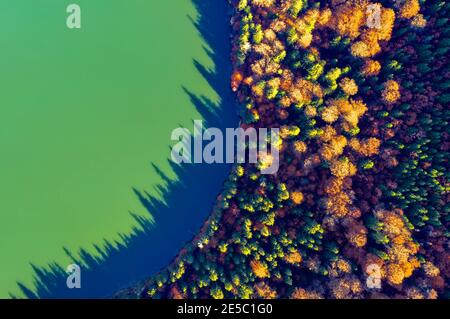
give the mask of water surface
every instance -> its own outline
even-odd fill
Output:
[[[167,1],[131,0],[76,0],[82,11],[82,30],[69,30],[66,26],[66,0],[2,0],[0,4],[0,201],[0,298],[11,294],[22,296],[23,292],[17,286],[18,281],[32,291],[36,287],[34,265],[42,268],[52,262],[62,266],[72,262],[63,248],[76,255],[81,247],[94,257],[100,255],[93,247],[104,242],[121,242],[120,234],[130,234],[137,222],[130,212],[151,221],[152,217],[132,188],[158,199],[162,196],[154,187],[163,184],[164,178],[177,179],[168,161],[171,131],[179,125],[191,127],[192,120],[201,118],[194,96],[200,96],[213,108],[221,103],[218,93],[199,70],[199,64],[207,70],[215,67],[212,57],[205,50],[209,45],[191,20],[199,19],[198,10],[190,0]],[[217,193],[223,175],[210,175]],[[175,214],[169,218],[176,222],[176,212],[167,209],[166,214]],[[213,198],[204,198],[208,206]]]

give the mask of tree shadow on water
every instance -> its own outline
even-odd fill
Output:
[[[120,289],[133,285],[154,274],[171,262],[183,246],[194,237],[212,210],[216,198],[229,172],[229,164],[185,164],[179,166],[170,162],[178,181],[170,180],[157,166],[151,165],[166,183],[157,187],[161,200],[146,192],[134,191],[138,199],[149,213],[148,218],[132,214],[138,225],[132,231],[130,235],[121,235],[121,243],[105,241],[102,245],[95,246],[97,254],[93,255],[84,250],[74,255],[65,248],[65,252],[73,262],[81,266],[81,289],[68,289],[66,283],[67,275],[60,265],[53,263],[45,267],[32,266],[35,273],[35,286],[30,288],[18,282],[20,290],[27,298],[105,298],[111,296]],[[209,47],[205,49],[215,65],[215,71],[208,70],[197,61],[193,61],[197,69],[221,98],[219,107],[203,96],[197,96],[187,89],[183,88],[203,118],[205,126],[212,126],[224,129],[228,127],[236,127],[238,120],[236,115],[233,95],[229,87],[231,68],[229,57],[230,52],[228,4],[226,0],[192,0],[197,10],[199,17],[197,21],[192,21]]]

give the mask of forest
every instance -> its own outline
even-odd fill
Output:
[[[167,298],[265,298],[322,299],[376,298],[449,299],[450,256],[449,229],[449,169],[450,72],[448,61],[450,42],[450,2],[438,0],[370,1],[362,0],[230,0],[233,72],[231,78],[231,89],[235,92],[242,128],[280,128],[280,142],[276,145],[281,159],[278,174],[262,175],[260,169],[264,162],[235,165],[207,221],[194,239],[182,249],[171,264],[146,281],[135,297],[152,299]]]

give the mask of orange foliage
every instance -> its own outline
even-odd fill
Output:
[[[413,26],[419,28],[424,28],[426,26],[427,22],[427,21],[422,14],[418,14],[412,19],[411,24]]]
[[[343,154],[345,146],[347,145],[347,140],[343,135],[339,135],[332,138],[329,143],[325,143],[319,151],[321,155],[325,160],[329,161],[333,158]]]
[[[254,260],[250,262],[250,267],[251,265],[252,270],[256,277],[261,278],[265,278],[269,277],[270,274],[268,270],[266,264],[265,266],[262,262],[255,260]]]
[[[332,16],[332,11],[328,8],[325,9],[320,11],[320,14],[317,20],[317,24],[319,27],[324,26],[329,22]]]
[[[362,41],[356,41],[351,47],[351,54],[356,57],[365,58],[371,57],[372,55],[368,44]]]
[[[412,18],[418,14],[420,10],[420,5],[418,0],[405,0],[404,4],[403,5],[400,9],[400,17],[408,19]]]
[[[425,274],[429,277],[436,277],[440,275],[440,271],[439,268],[438,268],[430,262],[426,262],[423,266],[423,267]]]
[[[369,138],[362,141],[360,141],[356,138],[352,138],[349,144],[351,148],[360,154],[367,157],[370,156],[374,155],[379,153],[379,148],[381,144],[380,140],[376,138]]]
[[[336,131],[332,126],[328,125],[323,128],[323,133],[320,137],[320,140],[325,142],[329,142],[336,134]]]
[[[306,103],[311,101],[313,97],[322,97],[323,95],[322,89],[320,85],[316,84],[304,79],[300,78],[295,83],[292,89],[288,92],[291,99],[296,103]]]
[[[175,285],[171,287],[170,292],[170,298],[173,299],[184,299],[183,295],[181,293]]]
[[[404,279],[404,273],[402,269],[399,265],[395,264],[389,264],[387,268],[387,280],[392,284],[397,285],[402,283]]]
[[[263,298],[264,299],[274,299],[278,296],[277,295],[276,291],[271,289],[271,288],[268,284],[264,282],[257,283],[254,287],[259,297]]]
[[[267,8],[272,6],[275,2],[275,0],[251,0],[252,4],[254,4],[256,6],[263,7]]]
[[[302,288],[295,288],[291,295],[290,299],[323,299],[323,296],[318,293],[314,291],[308,291]]]
[[[290,70],[286,69],[282,71],[280,87],[282,90],[287,91],[290,89],[293,84],[294,76],[292,72]]]
[[[381,15],[381,28],[378,32],[378,39],[381,40],[386,41],[390,40],[395,20],[395,14],[394,10],[387,8],[382,8]]]
[[[321,117],[324,121],[328,123],[332,123],[336,121],[337,120],[339,116],[339,112],[337,107],[335,106],[337,105],[331,105],[327,107],[322,111]]]
[[[306,48],[309,47],[312,42],[313,38],[312,33],[311,33],[308,32],[301,35],[300,36],[297,42],[302,48]]]
[[[346,236],[350,243],[356,247],[362,247],[366,245],[367,241],[367,230],[365,226],[363,224],[352,221],[347,227],[348,231],[347,230]]]
[[[298,191],[293,191],[295,192],[291,192],[290,196],[292,201],[295,205],[299,205],[303,202],[304,198],[304,196],[302,192]]]
[[[329,179],[325,187],[325,192],[330,195],[334,195],[342,191],[343,181],[344,180],[334,177]]]
[[[292,105],[292,101],[288,96],[284,96],[280,99],[279,103],[282,107],[286,108],[290,107],[291,103]]]
[[[351,54],[357,57],[366,58],[371,57],[375,55],[381,51],[379,41],[387,41],[391,38],[392,30],[394,25],[395,19],[395,12],[391,9],[384,8],[380,6],[380,28],[371,28],[365,29],[361,36],[359,41],[354,42],[351,48]]]
[[[350,263],[346,260],[342,258],[338,258],[338,259],[332,262],[328,270],[331,277],[337,277],[350,273],[352,270]]]
[[[295,251],[285,256],[285,260],[290,264],[298,264],[302,262],[302,257],[298,251]]]
[[[233,91],[237,91],[237,90],[243,79],[243,73],[238,70],[237,70],[233,72],[231,79],[231,86]]]
[[[357,298],[359,294],[363,291],[363,287],[361,283],[355,276],[350,276],[348,275],[341,278],[333,279],[330,281],[329,286],[332,296],[337,299],[342,299]]]
[[[316,107],[315,107],[312,105],[307,105],[305,108],[305,114],[309,117],[315,117],[317,115],[317,111]]]
[[[326,208],[328,212],[337,217],[343,217],[349,214],[350,211],[348,205],[351,204],[351,200],[347,194],[343,192],[339,192],[339,193],[327,198],[326,204]]]
[[[355,165],[350,161],[348,159],[344,158],[344,159],[332,161],[330,168],[332,175],[338,177],[338,178],[342,178],[355,175],[357,170]]]
[[[346,77],[342,79],[339,84],[341,88],[344,92],[345,93],[350,96],[354,95],[358,93],[358,87],[355,81],[352,79]]]
[[[363,75],[367,76],[371,76],[378,75],[381,69],[381,64],[377,61],[369,59],[368,59],[366,60],[365,61],[362,70]]]
[[[344,113],[343,114],[351,112],[352,108],[351,104],[350,103],[347,99],[341,98],[342,99],[332,100],[331,99],[331,103],[337,107],[340,113]]]
[[[262,97],[264,94],[264,87],[263,87],[260,85],[253,85],[252,88],[252,92],[255,97]]]
[[[306,152],[307,148],[306,143],[302,141],[295,141],[294,144],[294,150],[297,154],[301,154]]]
[[[361,100],[359,99],[357,100],[350,100],[350,102],[354,112],[356,112],[357,116],[360,117],[367,111],[367,107],[365,103]]]
[[[347,36],[353,39],[357,38],[360,34],[360,28],[364,25],[365,21],[365,14],[363,8],[359,6],[352,6],[351,4],[347,4],[339,7],[336,11],[329,23],[329,26],[335,30],[339,35],[343,36]]]
[[[411,234],[402,217],[403,212],[398,209],[391,211],[380,210],[375,212],[375,215],[383,224],[382,232],[387,236],[391,243],[387,248],[387,254],[389,258],[389,261],[386,268],[386,277],[389,283],[393,285],[398,285],[402,283],[404,279],[410,277],[413,273],[420,265],[419,260],[413,255],[417,254],[419,247],[413,240]]]
[[[351,100],[349,101],[345,99],[338,99],[336,100],[331,100],[330,104],[336,107],[339,113],[341,113],[344,120],[342,124],[343,130],[347,131],[358,126],[359,119],[367,110],[365,103],[360,100]]]
[[[397,82],[393,80],[389,80],[384,84],[384,89],[382,93],[382,97],[384,101],[388,104],[391,104],[397,101],[400,97],[400,88]]]

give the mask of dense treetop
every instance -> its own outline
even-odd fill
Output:
[[[303,0],[231,0],[233,43],[232,58],[234,69],[230,85],[236,93],[243,127],[281,128],[279,173],[274,175],[261,175],[258,164],[235,165],[211,215],[195,239],[183,249],[171,265],[149,280],[140,296],[146,298],[448,298],[450,269],[449,240],[449,131],[450,71],[448,63],[450,3],[438,0],[406,0],[390,1],[342,0],[321,1]]]

